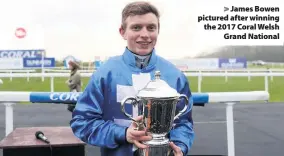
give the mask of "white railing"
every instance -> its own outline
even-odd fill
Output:
[[[34,72],[37,70],[19,70],[21,69],[17,70],[11,69],[12,70],[6,69],[0,69],[0,73],[12,73],[10,72],[15,73],[23,73]]]
[[[0,73],[8,73],[12,76],[10,76],[10,81],[12,81],[12,77],[13,79],[12,74],[17,73],[24,73],[28,74],[32,72],[36,72],[36,70],[14,70],[16,69],[6,70],[0,69]],[[29,82],[29,76],[26,77],[28,82]]]
[[[205,72],[186,72],[185,75],[188,76],[198,77],[198,92],[201,92],[202,84],[202,77],[225,77],[225,78],[228,82],[228,77],[249,77],[249,79],[252,77],[264,77],[264,89],[265,91],[269,91],[269,84],[268,77],[279,76],[284,77],[284,71],[283,73],[279,72],[263,73],[235,73],[227,72],[223,73]],[[59,77],[68,77],[71,75],[68,73],[32,73],[26,74],[28,73],[16,73],[10,74],[4,73],[0,73],[0,78],[6,78],[11,77],[15,78],[36,77],[49,77],[50,79],[50,91],[53,92],[54,90],[54,78]],[[81,73],[81,76],[84,77],[89,77],[94,73]]]
[[[193,72],[191,71],[198,72],[209,72],[211,71],[218,72],[216,71],[221,72],[227,71],[238,72],[249,72],[247,71],[252,72],[284,72],[284,67],[283,69],[279,68],[252,68],[236,69],[198,69],[194,68],[190,69],[190,68],[183,71],[185,72]],[[68,69],[64,68],[66,69],[55,68],[57,69],[53,68],[46,68],[45,71],[53,71],[58,72],[63,71],[61,72],[69,71],[70,73],[70,69]],[[89,71],[91,72],[95,70],[96,69],[88,69],[90,70],[86,70],[84,71]],[[81,69],[80,71],[82,71]]]
[[[226,103],[226,114],[227,132],[227,136],[228,156],[235,156],[234,126],[233,113],[233,105],[239,102],[246,101],[269,101],[269,93],[265,91],[252,91],[248,92],[224,92],[202,93],[193,93],[193,102],[200,103],[200,102],[209,103]],[[52,103],[64,103],[64,101],[72,101],[76,102],[78,97],[80,96],[80,93],[68,92],[64,93],[60,92],[56,93],[56,92],[51,93],[51,92],[40,93],[36,92],[0,92],[0,103],[4,103],[6,110],[6,118],[5,122],[6,126],[5,128],[6,132],[6,136],[12,132],[14,128],[13,127],[13,105],[19,102],[23,102]],[[59,99],[63,96],[64,98]]]
[[[279,73],[284,72],[284,69],[278,69],[272,68],[274,69],[268,68],[269,69],[261,68],[253,69],[255,68],[251,68],[247,69],[187,69],[186,71],[182,71],[186,73],[197,72],[201,73],[204,72],[208,72],[212,73],[217,72],[217,73],[224,72],[224,73],[231,72],[229,73],[233,72],[240,73],[238,72],[252,73],[256,72],[271,73],[275,72]],[[51,73],[70,73],[70,70],[65,68],[57,67],[53,68],[44,68],[41,73],[42,74],[46,73],[44,72]],[[26,73],[35,72],[35,70],[26,69],[18,70],[14,69],[12,70],[0,70],[0,74],[2,72],[13,74],[11,73]],[[80,72],[85,73],[91,73],[95,72],[95,69],[90,69],[88,70],[80,70]],[[228,76],[225,76],[225,81],[227,82],[228,80]],[[248,81],[251,81],[251,77],[249,75],[248,77]],[[273,76],[270,76],[270,80],[273,81]],[[12,81],[12,76],[10,76],[10,81]],[[27,75],[27,81],[29,81],[29,77]],[[42,81],[44,81],[44,76],[42,76]]]
[[[45,72],[50,72],[63,73],[70,73],[70,72],[69,68],[68,70],[63,70],[49,69],[45,69]],[[80,70],[81,73],[92,73],[96,70]]]

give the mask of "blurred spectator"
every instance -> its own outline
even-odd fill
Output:
[[[69,64],[69,68],[71,71],[69,79],[66,82],[67,86],[68,85],[70,93],[71,92],[81,92],[81,86],[82,86],[80,71],[79,73],[80,66],[78,62],[74,61],[69,61],[68,64]],[[75,107],[75,104],[68,104],[68,109],[70,112],[74,112],[73,111]]]

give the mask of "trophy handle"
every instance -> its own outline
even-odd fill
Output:
[[[184,108],[180,111],[179,112],[174,118],[174,120],[178,118],[179,118],[179,116],[183,114],[186,110],[187,109],[189,100],[187,96],[183,94],[181,94],[179,98],[179,99],[184,98],[186,100]]]
[[[127,117],[136,122],[134,118],[133,119],[132,115],[128,114],[125,110],[125,104],[128,100],[132,100],[135,101],[131,103],[135,106],[138,104],[138,101],[135,97],[131,96],[127,96],[129,97],[125,97],[121,102],[121,109],[122,111]]]

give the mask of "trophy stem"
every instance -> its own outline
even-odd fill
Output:
[[[146,141],[142,143],[149,146],[149,148],[145,149],[138,149],[139,156],[167,156],[169,154],[170,150],[169,143],[169,139],[165,137],[164,138],[158,139],[153,139],[150,141]]]

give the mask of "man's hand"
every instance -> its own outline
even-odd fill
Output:
[[[170,144],[170,146],[173,150],[174,156],[183,156],[183,154],[180,148],[181,147],[176,146],[173,142],[170,142],[169,146]]]
[[[143,149],[148,148],[148,146],[141,143],[138,141],[148,141],[152,139],[152,136],[149,136],[149,133],[148,135],[145,129],[143,130],[135,130],[136,127],[137,129],[137,124],[134,122],[132,122],[132,124],[130,126],[127,130],[126,134],[126,138],[129,143],[131,143],[135,144],[138,148],[142,148]],[[138,116],[137,118],[134,118],[137,122],[142,120],[142,116]]]

